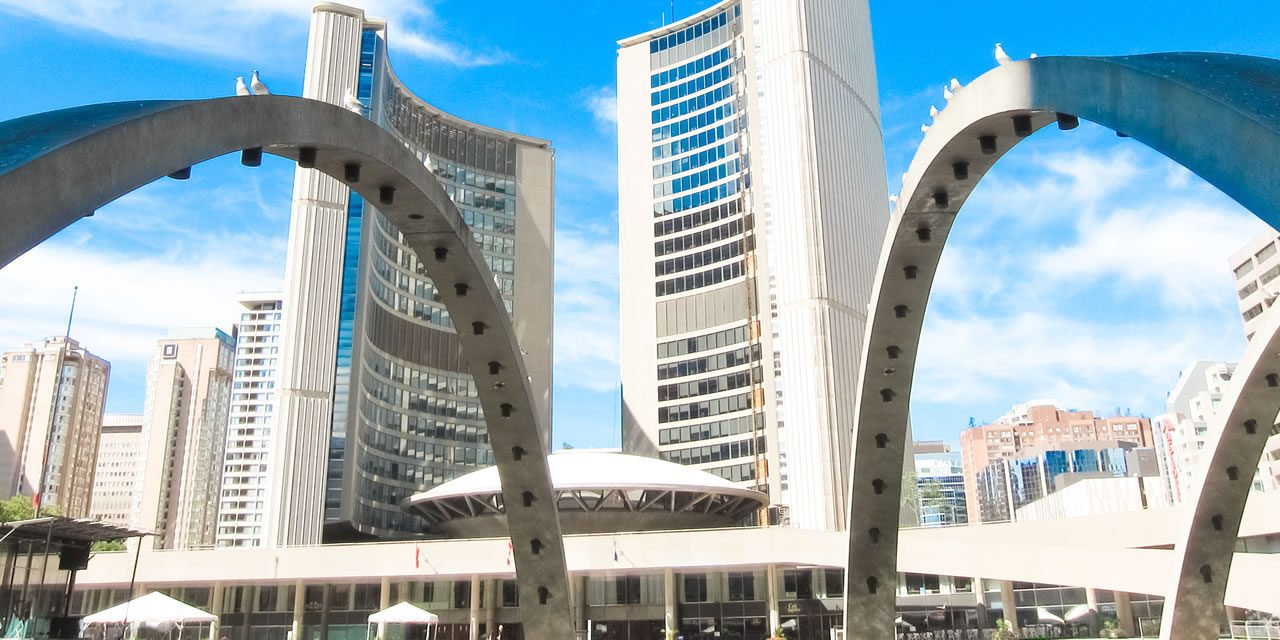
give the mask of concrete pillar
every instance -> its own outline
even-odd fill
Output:
[[[303,630],[303,617],[305,610],[305,585],[300,579],[294,586],[293,620],[289,640],[303,640],[302,634]]]
[[[1088,587],[1085,588],[1086,603],[1088,610],[1087,621],[1091,635],[1098,635],[1100,632],[1099,613],[1099,607],[1096,589]]]
[[[677,618],[677,594],[674,576],[674,572],[670,567],[664,570],[664,624],[666,629],[679,629],[679,622]]]
[[[1136,627],[1130,602],[1130,594],[1126,592],[1114,591],[1117,618],[1118,624],[1121,629],[1131,636],[1136,635]]]
[[[1002,616],[1013,628],[1018,629],[1016,601],[1012,582],[1007,580],[999,580],[1000,590],[1000,598],[1002,606]]]
[[[481,581],[478,575],[471,576],[470,589],[469,630],[469,640],[479,640],[479,633],[480,615]]]
[[[147,585],[141,582],[135,582],[133,591],[131,595],[131,599],[140,597],[147,593]]]
[[[573,591],[572,605],[574,612],[575,630],[580,633],[580,637],[585,637],[587,626],[587,601],[588,577],[584,575],[576,577],[571,576],[570,581]]]
[[[767,607],[769,619],[769,626],[767,630],[770,634],[780,626],[779,602],[778,593],[779,586],[778,574],[776,565],[771,564],[766,566],[767,596]]]
[[[976,598],[977,605],[976,612],[977,623],[979,628],[988,628],[990,624],[988,613],[989,605],[986,589],[987,585],[985,579],[975,576],[972,580],[972,585]]]
[[[215,581],[211,587],[209,614],[210,613],[218,617],[211,623],[210,630],[210,638],[213,640],[218,640],[221,624],[221,617],[223,605],[223,590],[222,583]]]
[[[319,640],[328,640],[329,610],[333,585],[326,584],[321,586],[321,608],[320,627],[318,636]],[[350,585],[341,585],[345,587]]]
[[[390,606],[391,596],[391,585],[389,576],[382,576],[380,586],[380,592],[379,609],[384,610]],[[386,632],[386,623],[378,623],[376,636],[377,640],[384,640]]]
[[[500,580],[491,578],[487,580],[484,588],[485,608],[485,630],[488,635],[492,637],[496,632],[496,614],[499,601],[501,597],[500,588],[501,584]]]

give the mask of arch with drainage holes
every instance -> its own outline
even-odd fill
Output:
[[[491,274],[458,211],[429,170],[392,135],[362,117],[322,102],[286,96],[254,96],[194,101],[154,101],[101,104],[39,114],[0,123],[0,267],[101,206],[164,175],[179,179],[189,177],[192,165],[223,154],[241,151],[243,164],[257,166],[263,152],[295,160],[301,167],[314,168],[340,180],[378,207],[397,225],[435,283],[455,323],[487,420],[506,505],[520,505],[506,510],[520,593],[520,614],[527,638],[570,638],[573,633],[563,544],[541,435],[542,429],[515,334]]]
[[[942,250],[957,214],[976,185],[1000,157],[1021,140],[1049,124],[1072,130],[1082,117],[1153,147],[1214,185],[1275,228],[1280,223],[1280,79],[1280,60],[1196,52],[1104,58],[1044,57],[1000,66],[960,90],[928,131],[906,175],[883,248],[869,310],[851,456],[845,608],[846,638],[894,638],[897,537],[904,450],[913,377],[923,318]],[[1193,491],[1178,540],[1179,566],[1171,569],[1161,637],[1182,639],[1216,638],[1234,545],[1249,486],[1238,470],[1255,467],[1280,406],[1280,393],[1274,388],[1280,314],[1256,335],[1236,373],[1238,380],[1212,443],[1202,456],[1201,486]]]

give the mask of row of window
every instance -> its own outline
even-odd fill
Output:
[[[744,463],[728,466],[704,469],[704,471],[711,473],[731,482],[740,482],[754,480],[756,476],[756,465],[753,463]]]
[[[751,336],[747,325],[741,326],[693,337],[679,339],[657,344],[657,358],[663,359],[716,349],[746,342]]]
[[[690,62],[651,75],[651,88],[656,88],[663,85],[679,81],[702,72],[728,60],[731,55],[731,46],[726,46]]]
[[[741,277],[744,273],[743,261],[739,260],[731,264],[690,275],[670,279],[655,283],[656,296],[672,295],[714,285]]]
[[[743,347],[735,350],[698,358],[689,359],[683,361],[658,365],[658,380],[702,374],[743,365],[759,360],[761,356],[761,346],[757,344],[749,347]]]
[[[501,214],[483,213],[464,208],[460,211],[464,221],[470,228],[509,234],[515,234],[515,223],[514,218]]]
[[[410,96],[398,93],[384,104],[384,109],[391,124],[411,145],[415,146],[425,162],[429,158],[443,158],[467,167],[511,177],[516,176],[516,150],[519,143],[508,137],[499,139],[465,124],[465,130],[449,119],[440,117],[439,113],[429,110]]]
[[[699,111],[735,95],[734,88],[734,83],[730,82],[709,92],[701,94],[680,102],[651,111],[651,124],[658,124],[667,120]]]
[[[709,126],[714,123],[734,115],[736,111],[734,102],[727,102],[711,110],[699,113],[683,120],[656,127],[651,131],[651,142],[659,142],[666,139],[683,135],[692,131]]]
[[[405,437],[427,438],[448,442],[461,442],[487,445],[489,440],[485,427],[478,423],[470,424],[427,417],[406,415],[404,412],[365,402],[360,404],[360,415],[367,425],[376,430],[384,429],[399,433]]]
[[[654,215],[657,217],[690,209],[733,196],[749,187],[750,174],[745,174],[740,178],[670,200],[654,203]]]
[[[659,445],[665,445],[699,441],[763,430],[763,414],[758,413],[753,415],[736,417],[695,425],[659,429]]]
[[[676,400],[707,395],[751,386],[755,380],[759,379],[762,371],[757,366],[753,370],[730,373],[703,379],[658,386],[658,401],[664,401]]]
[[[754,249],[754,236],[747,236],[740,241],[717,246],[695,253],[659,261],[655,263],[655,276],[662,276],[702,267],[739,257],[746,251]]]
[[[690,465],[725,461],[766,453],[766,446],[764,437],[758,437],[722,443],[661,452],[660,456],[664,460],[685,465]]]
[[[471,398],[477,397],[476,383],[469,375],[433,369],[422,369],[392,360],[383,354],[373,349],[367,349],[365,357],[366,366],[390,383],[402,385],[406,387]]]
[[[479,402],[470,402],[408,392],[396,387],[391,387],[371,378],[366,378],[363,384],[366,396],[380,401],[395,408],[403,407],[406,411],[467,420],[483,420]]]
[[[659,423],[666,423],[715,416],[750,409],[753,405],[753,394],[749,392],[726,397],[658,408]]]
[[[678,217],[661,220],[654,223],[654,233],[656,237],[678,233],[737,215],[743,208],[738,200],[709,207],[705,209]]]
[[[361,442],[370,449],[389,455],[407,459],[414,462],[453,462],[455,455],[454,450],[460,447],[452,445],[419,441],[411,438],[400,438],[376,429],[370,429],[360,435]],[[456,425],[460,435],[465,429],[467,436],[456,441],[477,445],[484,445],[478,448],[487,451],[488,438],[486,428],[473,425]],[[477,447],[464,447],[471,450]]]
[[[658,160],[674,156],[690,151],[708,146],[737,132],[739,127],[738,120],[734,119],[721,125],[675,141],[654,146],[652,150],[652,160]]]
[[[515,180],[506,176],[475,169],[475,168],[442,159],[432,154],[427,160],[427,165],[438,179],[449,181],[456,184],[480,188],[503,194],[515,194]]]
[[[660,256],[672,253],[676,253],[740,236],[744,232],[752,229],[752,216],[747,215],[745,218],[732,220],[727,223],[708,229],[683,236],[655,242],[655,256]]]
[[[655,180],[678,174],[710,164],[736,154],[738,150],[738,139],[731,139],[717,146],[667,162],[657,164],[652,167],[652,173]]]
[[[731,10],[735,19],[740,13],[740,9],[737,5],[686,29],[650,41],[650,53],[654,54],[687,42],[691,42],[697,38],[710,33],[726,25],[730,19],[729,14]]]
[[[690,174],[675,178],[674,180],[661,182],[653,185],[653,195],[656,199],[676,194],[724,179],[737,173],[741,165],[740,160],[735,157],[727,162]]]
[[[411,484],[420,487],[438,485],[457,477],[468,470],[460,471],[385,459],[370,452],[366,455],[360,468],[365,472],[383,479],[389,479]],[[490,466],[494,463],[492,450],[461,446],[448,448],[445,463],[465,467]],[[398,506],[401,500],[408,497],[409,492],[398,491],[383,481],[366,483],[370,491],[361,493],[364,497],[389,505]]]

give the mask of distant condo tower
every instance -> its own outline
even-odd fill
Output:
[[[400,509],[401,500],[493,462],[484,417],[452,324],[424,270],[397,230],[382,214],[339,181],[312,169],[296,170],[285,284],[278,395],[273,431],[273,455],[285,463],[272,465],[266,502],[274,510],[265,520],[266,546],[402,536],[420,531],[424,522]],[[387,61],[388,24],[366,19],[361,10],[324,2],[313,11],[303,96],[343,106],[348,92],[363,104],[362,113],[411,148],[435,175],[471,227],[512,314],[538,405],[549,428],[551,397],[553,154],[549,142],[479,125],[442,112],[411,93],[396,77]]]
[[[737,483],[767,491],[779,509],[771,519],[806,528],[843,529],[846,509],[847,466],[867,306],[888,219],[882,136],[868,7],[864,0],[729,0],[683,20],[621,41],[618,62],[619,191],[624,449],[702,468]]]

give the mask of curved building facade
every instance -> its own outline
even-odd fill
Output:
[[[308,543],[324,538],[394,537],[421,530],[425,523],[398,507],[403,499],[493,462],[484,417],[452,324],[433,284],[393,223],[338,181],[301,167],[297,173],[286,282],[287,323],[284,334],[276,453],[290,462],[277,466],[267,493],[278,510],[269,529],[266,544]],[[360,100],[362,114],[393,133],[433,171],[473,231],[511,313],[545,422],[550,425],[553,153],[546,141],[486,127],[447,114],[417,97],[397,79],[387,59],[387,23],[366,19],[361,10],[321,3],[313,14],[304,96],[341,105],[348,90]]]
[[[725,0],[687,19],[620,41],[618,64],[621,292],[624,449],[699,467],[736,483],[769,492],[777,511],[772,518],[811,528],[842,528],[850,432],[866,310],[888,216],[881,131],[868,10],[865,2]]]

